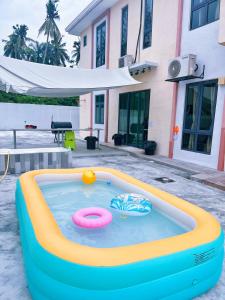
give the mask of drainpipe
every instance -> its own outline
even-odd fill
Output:
[[[171,117],[170,135],[169,146],[169,152],[168,157],[172,159],[173,158],[174,140],[173,128],[175,127],[176,123],[176,113],[177,105],[178,87],[178,83],[174,83],[173,86],[172,108]],[[175,57],[180,56],[181,50],[182,27],[183,11],[183,0],[178,0],[178,9],[177,26],[176,45]]]
[[[140,41],[142,28],[143,14],[143,0],[141,0],[140,16],[140,22],[138,34],[136,46],[136,48],[134,62],[135,64],[137,61],[137,57],[139,51],[139,57],[140,55]],[[139,59],[140,61],[140,56]]]
[[[108,139],[109,123],[109,119],[108,121],[109,117],[109,90],[107,90],[106,93],[106,114],[105,129],[105,143],[108,143]]]
[[[218,162],[217,169],[220,171],[224,171],[224,167],[225,151],[225,98],[224,100],[223,112],[222,121],[221,133],[220,142],[220,146],[219,151]]]

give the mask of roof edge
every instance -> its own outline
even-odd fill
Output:
[[[94,9],[105,0],[93,0],[84,10],[83,9],[79,15],[78,13],[78,16],[65,28],[66,32],[70,33],[71,30],[85,17],[91,13],[93,9]]]

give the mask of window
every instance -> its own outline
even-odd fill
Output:
[[[121,28],[121,57],[127,54],[127,42],[128,26],[128,6],[125,6],[122,10]]]
[[[215,112],[217,95],[217,80],[205,82],[189,84],[187,87],[185,108],[184,115],[183,133],[182,140],[182,149],[197,152],[208,154],[212,153],[211,152],[211,148],[213,131]]]
[[[95,124],[104,124],[104,95],[97,95],[95,98]]]
[[[87,45],[87,36],[86,34],[83,38],[83,47],[86,47]]]
[[[152,42],[152,25],[153,7],[153,0],[145,0],[144,15],[144,28],[143,43],[143,47],[144,49],[150,47]]]
[[[192,0],[191,17],[191,29],[195,29],[215,21],[219,19],[220,0]]]
[[[96,67],[101,67],[99,66],[105,65],[105,59],[106,41],[106,21],[105,21],[98,26],[97,25],[96,32]]]

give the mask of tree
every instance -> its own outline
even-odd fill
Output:
[[[25,25],[18,25],[18,24],[15,26],[13,26],[13,33],[7,37],[9,37],[9,39],[7,40],[3,40],[4,44],[5,42],[4,51],[4,55],[10,57],[18,59],[25,59],[26,57],[27,43],[28,41],[32,41],[32,39],[28,38],[27,35],[28,27]]]
[[[0,104],[1,102],[8,103],[17,103],[36,104],[54,105],[73,106],[78,106],[79,104],[79,97],[59,98],[50,98],[38,97],[23,95],[8,93],[1,91],[0,92]]]
[[[74,49],[72,52],[72,58],[77,66],[80,60],[80,40],[77,41],[74,41],[73,47]]]
[[[46,58],[49,44],[49,38],[54,39],[55,37],[59,39],[61,35],[60,31],[55,21],[60,19],[60,17],[57,8],[57,3],[60,1],[58,0],[48,0],[47,4],[46,5],[46,9],[47,15],[45,20],[39,30],[39,35],[42,33],[47,36],[46,45],[43,59],[43,63],[45,63]]]
[[[50,57],[50,61],[52,65],[61,66],[66,66],[66,62],[69,62],[70,58],[68,54],[67,55],[67,50],[65,49],[66,45],[66,43],[62,41],[62,37],[59,38],[59,40],[56,36],[53,41],[52,39],[50,46],[51,52]]]
[[[60,0],[48,0],[46,4],[47,15],[45,21],[42,25],[39,30],[39,35],[42,33],[47,36],[47,41],[44,43],[40,43],[31,39],[27,37],[28,27],[25,25],[19,25],[13,26],[13,33],[10,35],[8,40],[2,40],[5,44],[4,49],[4,55],[14,58],[27,60],[32,62],[50,64],[48,65],[66,66],[66,62],[70,62],[70,59],[66,49],[66,43],[62,41],[62,37],[58,28],[56,24],[55,20],[59,20],[59,14],[57,8],[57,4]]]
[[[45,43],[40,43],[37,41],[32,41],[28,46],[26,50],[26,60],[30,61],[31,62],[41,63],[43,62],[44,52],[45,47],[44,46]]]
[[[47,43],[43,43],[39,44],[39,47],[35,49],[34,54],[31,55],[31,57],[30,61],[38,62],[43,63],[43,57],[46,52],[45,64],[50,65],[62,66],[66,66],[66,61],[67,63],[70,59],[68,53],[67,55],[66,43],[62,42],[62,36],[58,39],[54,38],[56,39],[52,40],[47,46]],[[39,51],[39,55],[37,55],[37,50]],[[35,55],[38,60],[35,61]]]

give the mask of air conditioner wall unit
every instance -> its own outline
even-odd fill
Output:
[[[127,67],[131,66],[134,62],[134,60],[133,55],[126,55],[119,58],[119,68]]]
[[[169,80],[193,77],[196,76],[196,72],[198,68],[198,66],[196,62],[197,58],[197,56],[193,54],[189,54],[184,56],[176,57],[176,58],[169,61],[168,71],[168,75],[167,80]]]

